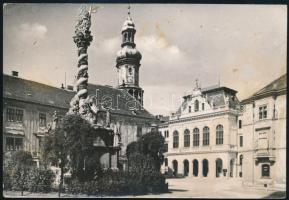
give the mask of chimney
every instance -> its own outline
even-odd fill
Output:
[[[18,77],[18,71],[12,71],[12,76],[17,77]]]
[[[73,91],[73,86],[71,85],[67,85],[67,90],[69,90]]]

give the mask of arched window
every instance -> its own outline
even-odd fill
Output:
[[[189,106],[189,113],[191,113],[191,106]]]
[[[222,173],[222,167],[223,169],[222,162],[222,161],[219,157],[216,161],[216,177],[220,177]]]
[[[173,136],[173,148],[178,148],[179,146],[179,136],[178,131],[174,131]]]
[[[128,32],[128,41],[131,41],[131,32]]]
[[[168,166],[168,160],[169,159],[165,158],[165,166]]]
[[[184,167],[184,176],[188,176],[189,172],[189,162],[187,159],[183,161]]]
[[[175,159],[172,163],[173,165],[173,175],[176,176],[178,172],[178,163]]]
[[[233,177],[234,168],[234,164],[235,160],[232,158],[230,161],[230,175],[229,173],[230,177]]]
[[[223,126],[222,125],[218,125],[216,128],[216,144],[218,145],[223,144]]]
[[[193,131],[193,146],[199,146],[199,138],[200,134],[199,133],[199,129],[197,128],[196,127]]]
[[[196,111],[194,112],[199,111],[199,101],[197,100],[195,100],[194,105],[194,109]]]
[[[209,126],[208,128],[207,126],[203,128],[203,146],[205,146],[209,145]]]
[[[209,170],[208,167],[209,166],[208,161],[209,160],[205,159],[202,161],[203,171],[203,176],[206,177],[207,177],[208,171]]]
[[[127,42],[128,38],[128,34],[126,32],[124,35],[124,42]]]
[[[193,162],[193,174],[196,178],[198,175],[198,166],[199,168],[198,164],[198,160],[194,159]]]
[[[190,132],[187,128],[184,132],[184,147],[189,147],[190,145]]]

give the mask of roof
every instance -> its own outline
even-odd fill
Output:
[[[278,94],[278,92],[285,91],[286,93],[287,83],[287,74],[285,74],[280,77],[276,79],[258,91],[256,92],[251,96],[243,100],[242,102],[251,101],[249,100],[261,98],[267,95],[272,95],[273,93]]]
[[[204,95],[206,95],[207,100],[210,105],[213,100],[213,105],[216,106],[216,107],[225,105],[225,98],[223,94],[223,91],[230,94],[234,95],[238,92],[237,91],[227,87],[222,86],[221,88],[219,85],[214,85],[212,86],[211,86],[204,88],[201,89],[201,93]],[[186,107],[188,103],[188,100],[186,100],[191,98],[191,95],[187,95],[183,97],[185,99],[182,103],[182,104],[177,110],[175,113],[177,115],[181,114],[182,107]],[[234,107],[236,103],[231,98],[229,104],[229,105]]]
[[[267,85],[263,88],[257,92],[253,94],[253,96],[258,95],[265,93],[271,92],[272,91],[276,91],[284,89],[288,88],[287,87],[287,74],[285,74],[283,75],[269,84]]]
[[[222,86],[224,87],[216,86],[210,86],[212,87],[208,87],[201,90],[203,92],[201,93],[206,93],[211,92],[223,90],[228,93],[235,94],[237,93],[237,91],[227,87]]]
[[[68,90],[55,87],[44,84],[37,82],[16,77],[4,74],[3,77],[3,98],[9,98],[24,101],[32,102],[55,107],[69,109],[70,105],[69,106],[70,101],[76,92]],[[111,113],[122,114],[140,117],[149,118],[156,118],[146,110],[144,108],[140,109],[131,110],[130,108],[134,106],[137,108],[141,108],[141,104],[133,97],[129,93],[124,90],[119,89],[108,86],[98,85],[92,84],[88,84],[88,95],[95,95],[97,90],[97,96],[100,101],[104,103],[111,103],[112,107]]]
[[[33,81],[20,78],[3,74],[3,98],[10,98],[18,100],[32,102],[62,108],[69,108],[70,99],[74,96],[74,92],[72,91],[65,90],[40,83]]]

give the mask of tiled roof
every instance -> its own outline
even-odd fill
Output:
[[[10,98],[18,100],[26,101],[31,102],[47,105],[63,108],[69,108],[69,103],[71,99],[74,95],[74,92],[65,90],[40,83],[29,80],[24,79],[4,74],[3,77],[3,98]]]
[[[254,96],[270,92],[275,91],[280,91],[278,90],[286,89],[287,87],[287,74],[285,74],[283,75],[266,86],[257,92],[252,95]]]
[[[25,101],[31,102],[68,109],[71,98],[75,95],[74,91],[67,90],[47,85],[41,83],[12,76],[3,74],[3,97],[8,98]],[[97,90],[97,95],[101,102],[105,102],[112,105],[111,113],[122,114],[141,117],[150,118],[154,118],[154,116],[144,109],[138,109],[133,111],[129,109],[136,105],[137,108],[141,107],[140,103],[136,100],[130,94],[123,90],[118,89],[107,86],[88,84],[88,95],[95,95]]]

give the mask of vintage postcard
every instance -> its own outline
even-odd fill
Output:
[[[236,4],[69,4],[5,3],[3,7],[3,144],[3,196],[9,198],[50,198],[114,197],[121,198],[282,198],[286,198],[286,148],[287,46],[287,5]]]

